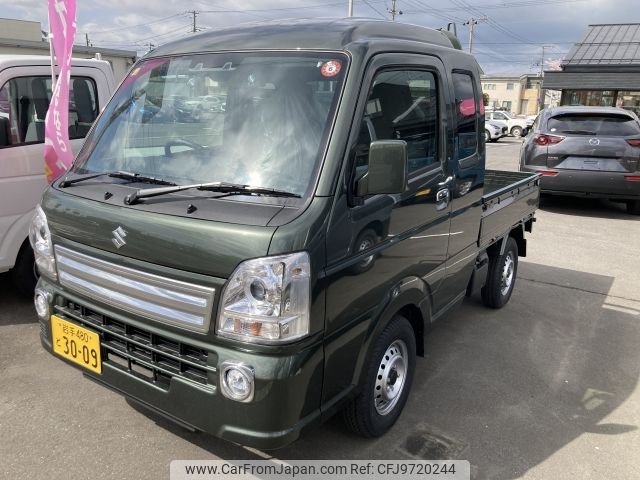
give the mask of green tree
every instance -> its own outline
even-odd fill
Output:
[[[490,99],[489,94],[487,93],[483,93],[483,102],[484,106],[488,106]]]

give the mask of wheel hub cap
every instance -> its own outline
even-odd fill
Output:
[[[401,340],[396,340],[387,348],[382,358],[378,368],[374,390],[374,404],[377,412],[381,415],[387,415],[395,406],[400,398],[404,387],[407,371],[407,362],[408,356],[406,344]]]
[[[515,263],[512,255],[510,251],[505,259],[501,277],[501,294],[506,295],[510,289],[513,282]]]

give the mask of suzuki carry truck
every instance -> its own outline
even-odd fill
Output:
[[[342,410],[348,425],[363,436],[380,436],[394,424],[406,403],[429,326],[478,289],[488,307],[499,308],[509,300],[514,287],[519,256],[526,255],[525,231],[531,231],[539,195],[537,174],[486,171],[480,68],[473,57],[458,50],[446,32],[382,21],[344,19],[246,25],[190,37],[157,48],[134,66],[94,125],[71,170],[47,189],[30,230],[41,276],[35,296],[43,347],[97,382],[186,427],[257,448],[276,448],[294,441],[302,431]]]

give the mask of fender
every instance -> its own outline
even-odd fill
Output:
[[[19,215],[16,220],[11,225],[5,235],[0,246],[0,272],[10,270],[15,264],[19,251],[26,239],[28,240],[29,227],[34,214],[35,209],[31,209],[29,212]]]
[[[405,278],[392,287],[379,306],[375,309],[354,369],[353,385],[359,385],[360,378],[363,368],[369,356],[373,342],[389,324],[397,313],[404,309],[409,309],[416,313],[413,318],[409,318],[416,333],[417,352],[423,353],[424,332],[430,326],[431,312],[431,293],[427,285],[421,278],[413,276]]]

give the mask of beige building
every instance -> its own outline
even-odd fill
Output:
[[[45,39],[46,33],[42,31],[40,22],[6,19],[0,19],[0,54],[35,55],[49,55],[49,43]],[[99,53],[102,58],[110,63],[113,69],[116,83],[122,79],[136,60],[137,55],[135,51],[118,50],[74,45],[73,50],[73,58],[93,58]]]
[[[502,108],[515,113],[520,114],[519,105],[521,93],[521,86],[520,77],[490,76],[486,75],[481,78],[483,93],[488,94],[489,98],[488,107],[493,108]]]
[[[505,109],[519,115],[534,115],[539,112],[538,99],[541,93],[544,95],[544,107],[557,105],[558,100],[552,91],[541,91],[541,77],[538,75],[530,75],[527,74],[519,76],[492,76],[486,75],[481,78],[483,93],[488,94],[489,100],[487,107]]]

